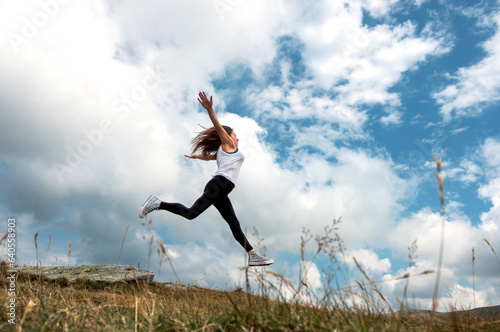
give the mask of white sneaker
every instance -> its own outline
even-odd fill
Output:
[[[141,207],[139,215],[140,218],[144,218],[145,216],[151,212],[158,210],[161,202],[156,196],[152,195],[151,195]]]
[[[254,251],[249,253],[249,257],[248,264],[250,266],[265,266],[270,265],[274,263],[274,260],[266,257],[262,255],[258,252],[256,250]]]

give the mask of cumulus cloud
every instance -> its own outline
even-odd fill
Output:
[[[450,76],[456,82],[447,86],[440,91],[435,93],[434,97],[441,106],[440,113],[445,121],[449,121],[453,118],[460,117],[472,117],[477,116],[482,113],[484,109],[493,103],[500,100],[500,81],[499,77],[500,65],[497,59],[500,54],[500,30],[498,29],[500,21],[500,14],[496,11],[491,17],[495,27],[495,34],[488,40],[482,43],[482,47],[488,55],[472,66],[460,68],[457,72]]]
[[[485,159],[485,165],[486,171],[490,176],[490,180],[479,188],[479,196],[491,202],[492,206],[489,211],[481,214],[481,227],[485,232],[489,233],[488,236],[494,243],[498,247],[500,243],[496,241],[497,236],[492,236],[490,235],[500,233],[500,172],[498,171],[500,166],[500,160],[499,156],[500,150],[500,143],[498,140],[489,138],[485,142],[482,148],[483,155]]]
[[[460,175],[460,180],[465,183],[468,183],[475,182],[477,179],[482,173],[482,171],[477,164],[469,160],[464,160],[460,165],[464,171],[464,172],[465,173]]]
[[[287,278],[276,273],[264,274],[265,286],[270,288],[270,292],[280,298],[291,301],[300,301],[304,303],[316,303],[324,294],[322,278],[322,274],[316,264],[311,261],[304,260],[290,267],[289,276],[291,276]]]
[[[500,267],[495,264],[495,258],[483,238],[492,238],[493,247],[500,245],[497,240],[498,229],[496,223],[487,218],[484,212],[481,217],[482,223],[477,226],[472,225],[470,221],[461,214],[451,213],[445,221],[445,227],[443,267],[444,273],[441,278],[442,311],[450,308],[442,303],[450,303],[443,294],[454,294],[455,307],[459,305],[467,307],[473,305],[469,297],[460,297],[464,290],[460,281],[465,279],[472,283],[472,251],[474,247],[476,259],[474,265],[476,280],[476,285],[480,285],[482,290],[494,287],[499,281],[496,273]],[[416,240],[418,257],[416,266],[400,270],[395,276],[401,276],[406,273],[417,274],[426,270],[436,271],[439,248],[441,228],[441,217],[439,213],[424,209],[401,221],[391,233],[390,237],[393,250],[401,254],[405,252],[411,241]],[[410,280],[410,290],[423,308],[428,308],[429,304],[422,299],[428,298],[432,283],[435,278],[435,274],[427,276],[420,276]],[[497,300],[493,294],[486,292],[477,294],[479,300],[490,305],[494,304]],[[406,280],[397,281],[398,287],[392,286],[388,289],[396,294],[402,294],[402,288]],[[492,209],[489,213],[494,214],[496,210]]]
[[[374,251],[365,249],[359,249],[349,253],[349,255],[356,259],[357,262],[366,270],[371,274],[372,273],[378,274],[388,272],[391,267],[391,261],[387,258],[380,259]],[[355,263],[349,260],[351,266]]]
[[[397,1],[368,1],[334,2],[320,1],[309,7],[306,12],[315,13],[297,18],[293,32],[294,42],[302,48],[300,65],[305,66],[307,77],[291,84],[290,69],[283,70],[283,65],[287,66],[286,58],[280,61],[281,85],[272,84],[264,88],[260,84],[250,87],[247,94],[256,115],[260,116],[262,120],[277,121],[308,119],[339,125],[339,129],[329,129],[329,133],[333,132],[340,138],[363,138],[361,131],[369,117],[366,110],[373,105],[383,105],[386,114],[379,118],[382,124],[389,126],[401,124],[400,96],[396,93],[388,91],[398,83],[405,72],[416,70],[419,64],[430,57],[443,54],[450,51],[443,38],[437,38],[425,33],[417,34],[415,25],[409,21],[396,26],[382,24],[370,27],[362,23],[364,9],[376,17],[387,16],[390,6]]]
[[[410,308],[428,310],[432,310],[432,300],[436,279],[436,271],[435,267],[426,263],[418,263],[417,265],[409,268],[399,270],[395,275],[388,274],[384,276],[383,281],[380,287],[385,295],[395,308],[402,303]],[[476,279],[476,290],[469,286],[465,286],[461,285],[453,270],[446,266],[441,270],[441,275],[438,302],[438,311],[462,310],[477,307],[496,305],[498,299],[498,295],[494,287],[495,284],[483,284],[481,280]]]
[[[357,103],[399,105],[399,98],[397,94],[386,91],[400,79],[403,72],[416,68],[418,62],[425,60],[429,56],[446,52],[447,48],[442,48],[440,41],[429,37],[416,35],[415,27],[410,21],[395,27],[380,25],[370,28],[363,26],[361,22],[362,16],[360,7],[354,6],[345,7],[340,3],[337,8],[325,8],[326,12],[331,13],[331,18],[324,21],[310,22],[300,34],[306,46],[304,56],[316,78],[317,83],[326,88],[332,88],[340,93],[338,99],[349,106]],[[326,33],[323,39],[317,39],[313,33],[321,29]],[[343,81],[346,83],[337,84]]]

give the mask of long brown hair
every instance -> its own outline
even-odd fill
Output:
[[[192,152],[193,154],[199,151],[205,155],[211,155],[215,154],[218,150],[222,143],[217,130],[213,127],[207,129],[203,127],[201,127],[205,129],[192,139]],[[229,136],[234,131],[231,127],[223,125],[222,126]]]

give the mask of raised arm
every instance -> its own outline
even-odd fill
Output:
[[[198,100],[202,106],[206,109],[211,120],[214,126],[218,133],[222,143],[222,149],[226,152],[231,152],[235,150],[236,146],[234,142],[224,129],[220,123],[213,109],[213,102],[212,95],[209,100],[204,92],[199,92],[199,96]]]
[[[209,155],[201,154],[193,154],[191,155],[184,155],[185,157],[193,159],[198,159],[208,161],[212,160],[216,160],[217,158],[217,154],[207,154]]]

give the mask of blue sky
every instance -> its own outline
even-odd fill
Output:
[[[47,248],[50,233],[52,241],[45,264],[67,264],[68,242],[72,242],[71,264],[115,263],[125,230],[129,226],[120,263],[147,265],[149,231],[136,216],[138,208],[150,194],[189,205],[197,198],[215,170],[215,164],[183,158],[199,125],[210,126],[208,117],[195,98],[201,89],[214,96],[215,108],[222,122],[234,127],[246,158],[236,189],[230,197],[251,243],[257,243],[256,228],[275,264],[269,268],[297,282],[300,268],[300,240],[303,227],[318,235],[335,218],[342,218],[338,231],[346,246],[345,263],[354,278],[361,278],[352,260],[353,256],[374,279],[383,280],[383,293],[396,307],[405,283],[394,279],[408,272],[416,274],[436,267],[441,222],[439,200],[433,155],[442,157],[446,211],[445,253],[440,295],[442,311],[451,306],[497,305],[500,300],[500,266],[485,239],[499,252],[500,246],[500,134],[498,129],[500,90],[500,3],[496,1],[357,0],[353,1],[325,0],[308,3],[297,1],[153,1],[146,7],[139,1],[92,1],[85,3],[44,0],[1,2],[0,110],[2,127],[0,145],[0,210],[5,218],[13,216],[18,220],[18,260],[26,264],[35,262],[33,235],[38,231],[39,248]],[[191,223],[163,212],[151,214],[155,240],[164,240],[181,281],[232,289],[242,284],[245,255],[213,208]],[[409,290],[417,307],[429,308],[436,275],[412,278]],[[319,294],[326,281],[327,256],[323,254],[310,263],[315,247],[312,243],[307,253],[308,281]],[[417,247],[415,264],[409,267],[408,248],[416,239]],[[475,294],[472,285],[471,249],[475,247]],[[175,278],[164,265],[159,279]],[[159,256],[152,255],[153,272],[159,265]]]

